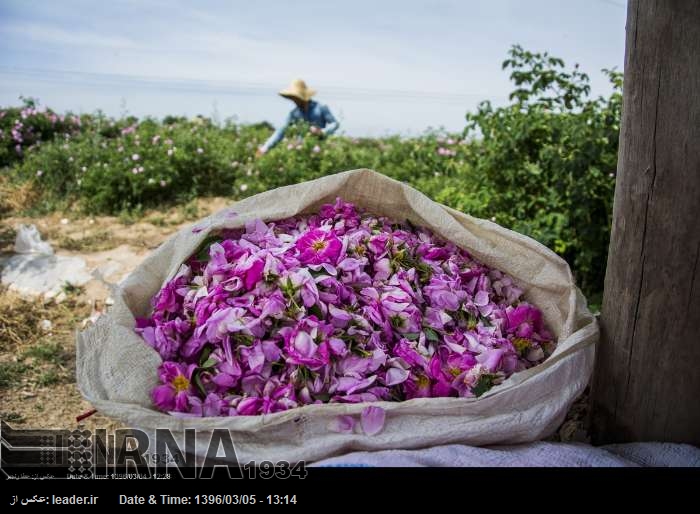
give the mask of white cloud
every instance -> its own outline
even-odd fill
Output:
[[[36,42],[46,43],[51,45],[111,48],[116,49],[132,49],[138,47],[133,40],[117,35],[108,35],[80,30],[68,30],[41,23],[24,23],[17,25],[0,25],[0,34]]]

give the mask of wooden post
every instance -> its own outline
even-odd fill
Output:
[[[592,390],[591,429],[594,443],[656,440],[700,444],[700,0],[629,0],[627,17],[623,112],[611,239],[601,320],[602,332]]]

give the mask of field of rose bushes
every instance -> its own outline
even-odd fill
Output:
[[[23,99],[19,107],[0,107],[0,209],[5,214],[40,216],[59,211],[128,216],[136,220],[146,209],[173,207],[203,196],[224,196],[234,200],[269,189],[355,168],[370,168],[410,184],[437,201],[479,217],[485,217],[538,239],[568,260],[585,292],[596,303],[604,275],[615,178],[621,99],[620,73],[607,72],[615,88],[608,97],[590,98],[589,78],[575,66],[568,69],[562,61],[545,53],[532,53],[515,45],[504,63],[515,86],[509,105],[497,107],[485,102],[467,115],[463,133],[429,132],[419,137],[354,138],[341,135],[325,139],[311,133],[306,125],[292,128],[278,147],[256,160],[255,149],[272,133],[270,124],[242,125],[229,120],[218,124],[205,117],[187,118],[170,116],[160,120],[127,116],[115,119],[101,113],[85,114],[57,113],[33,99]],[[26,201],[16,201],[20,191]]]

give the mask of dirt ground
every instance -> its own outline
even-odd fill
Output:
[[[0,289],[0,417],[14,426],[37,428],[72,428],[77,426],[76,417],[91,410],[92,406],[83,399],[75,384],[75,331],[89,322],[89,318],[103,310],[109,301],[109,287],[97,280],[92,280],[82,287],[65,289],[66,299],[60,303],[23,297],[5,289]],[[139,220],[110,217],[72,217],[70,213],[55,214],[46,217],[34,218],[11,216],[0,220],[0,258],[11,255],[18,224],[35,224],[45,241],[49,241],[57,255],[78,256],[85,260],[89,271],[98,270],[107,282],[116,283],[131,272],[149,253],[179,229],[202,217],[226,207],[231,202],[224,198],[206,198],[166,212],[148,212]],[[87,428],[116,428],[120,424],[97,413],[81,422]]]
[[[82,397],[75,384],[75,332],[105,308],[109,301],[109,288],[98,280],[92,280],[83,287],[65,289],[66,299],[58,304],[52,301],[23,298],[5,289],[0,289],[0,417],[13,426],[31,428],[75,428],[78,424],[76,417],[91,410],[92,406]],[[79,256],[86,261],[89,271],[98,270],[107,282],[116,283],[131,272],[149,253],[180,228],[200,218],[226,207],[230,202],[223,198],[206,198],[166,212],[148,212],[139,220],[110,217],[74,217],[66,213],[37,218],[7,217],[0,221],[0,258],[11,254],[18,224],[35,224],[44,239],[49,241],[57,255]],[[587,394],[571,408],[566,420],[550,441],[588,441],[584,426],[587,412]],[[80,422],[87,428],[117,428],[121,424],[97,413]]]

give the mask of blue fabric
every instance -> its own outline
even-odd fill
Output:
[[[288,115],[282,125],[279,126],[261,148],[263,151],[267,151],[273,147],[283,138],[286,128],[290,125],[302,120],[323,129],[323,133],[328,136],[334,133],[339,128],[339,124],[326,105],[311,100],[308,104],[307,110],[305,113],[298,107],[292,110]]]

